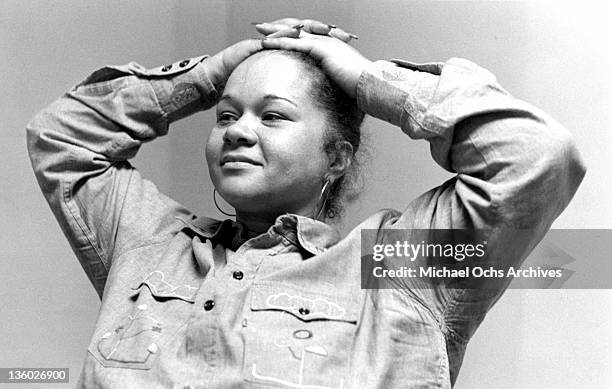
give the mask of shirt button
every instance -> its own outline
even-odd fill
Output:
[[[233,278],[237,280],[242,280],[244,276],[243,272],[238,270],[233,272]]]
[[[215,305],[215,304],[214,300],[206,300],[203,306],[206,311],[209,311],[213,309]]]
[[[170,70],[172,68],[172,64],[168,65],[166,65],[163,67],[161,69],[162,72],[166,72]]]
[[[311,311],[307,308],[302,308],[304,307],[300,308],[299,308],[298,312],[302,315],[308,315],[310,312]]]
[[[184,67],[188,65],[190,61],[188,60],[184,60],[179,63],[179,67],[183,68]]]

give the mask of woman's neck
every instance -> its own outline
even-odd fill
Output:
[[[258,234],[264,233],[275,223],[276,219],[279,215],[273,214],[262,215],[260,214],[252,214],[241,212],[237,212],[236,216],[236,220],[245,226],[249,232],[249,234],[260,235]]]
[[[280,215],[288,213],[306,216],[307,217],[313,217],[313,204],[308,204],[300,209],[290,210],[286,210],[285,212],[255,213],[240,211],[236,209],[236,220],[245,226],[251,234],[258,234],[265,233],[276,221],[276,220]]]

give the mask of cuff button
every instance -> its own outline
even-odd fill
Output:
[[[179,63],[179,67],[183,68],[184,67],[188,65],[190,61],[191,60],[184,60]]]
[[[166,72],[170,70],[172,68],[172,64],[168,65],[166,65],[161,68],[162,73],[163,72]]]

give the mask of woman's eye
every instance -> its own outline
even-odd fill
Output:
[[[277,113],[269,112],[270,113],[265,113],[263,116],[263,120],[268,121],[274,121],[283,120],[287,119],[283,116]]]
[[[233,114],[227,112],[223,112],[217,115],[217,122],[219,123],[223,123],[230,122],[236,120],[236,116]]]

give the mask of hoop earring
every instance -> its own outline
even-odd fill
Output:
[[[219,206],[217,202],[216,196],[217,192],[215,187],[213,190],[213,200],[215,205],[218,210],[218,211],[227,216],[234,217],[237,215],[235,214],[230,214],[222,210]]]
[[[321,192],[319,198],[317,202],[317,208],[314,214],[315,216],[315,220],[319,220],[320,217],[324,209],[327,202],[329,196],[329,192],[331,184],[331,181],[327,178],[321,190]]]

